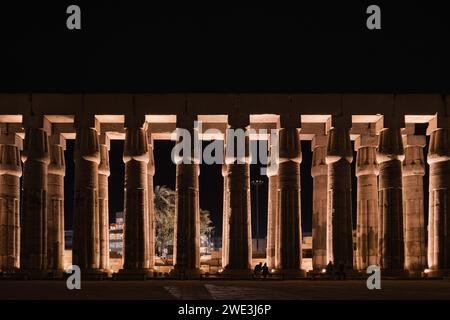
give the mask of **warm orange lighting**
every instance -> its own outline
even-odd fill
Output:
[[[222,267],[221,269],[218,270],[219,273],[222,273],[223,271]]]
[[[326,269],[322,269],[321,271],[322,273],[326,273]]]
[[[426,274],[430,273],[432,271],[429,269],[425,269],[424,272]]]

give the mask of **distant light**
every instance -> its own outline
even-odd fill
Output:
[[[223,271],[223,269],[221,268],[217,271],[220,273],[224,272]]]
[[[322,269],[321,271],[322,273],[326,273],[326,269]]]
[[[271,273],[274,273],[276,270],[275,269],[271,269]]]
[[[432,271],[429,269],[425,269],[424,272],[426,274],[430,273]]]

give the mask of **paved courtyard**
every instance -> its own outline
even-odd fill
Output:
[[[0,300],[11,299],[111,299],[161,299],[165,300],[180,299],[184,300],[211,299],[219,300],[224,299],[236,300],[247,299],[275,300],[280,299],[295,300],[340,299],[358,299],[450,299],[450,280],[381,280],[381,290],[368,290],[365,281],[359,280],[337,281],[309,280],[275,281],[255,281],[195,280],[189,281],[167,280],[134,281],[83,281],[81,290],[68,290],[65,281],[10,281],[2,280],[0,284]]]

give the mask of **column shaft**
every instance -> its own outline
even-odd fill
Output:
[[[376,159],[376,145],[374,142],[373,145],[360,145],[357,149],[356,171],[357,181],[357,226],[356,269],[364,271],[371,265],[377,265],[378,261],[378,186],[377,178],[378,172],[378,165]],[[362,141],[372,137],[358,137]],[[376,136],[372,136],[375,140]]]
[[[62,271],[64,267],[64,185],[65,167],[64,150],[64,146],[59,144],[52,143],[50,146],[50,163],[48,167],[48,187],[47,210],[48,217],[47,224],[48,239],[47,240],[47,252],[48,266],[49,270],[58,271]]]
[[[450,129],[446,128],[441,128],[431,132],[428,159],[428,163],[430,164],[429,197],[428,246],[428,266],[433,272],[442,273],[450,273],[450,211],[448,207],[450,203]]]
[[[148,222],[148,181],[147,168],[149,159],[148,152],[148,145],[146,131],[142,128],[128,127],[126,130],[126,136],[123,159],[125,163],[125,221],[124,270],[142,270],[149,269],[149,251],[148,247],[149,243]]]
[[[417,272],[420,274],[426,267],[426,243],[425,239],[424,208],[423,177],[425,173],[425,167],[423,151],[423,147],[425,144],[425,136],[405,136],[404,143],[405,158],[403,162],[403,199],[404,221],[405,257],[405,268],[411,272]],[[423,144],[419,145],[415,144],[411,144],[408,140],[413,138],[420,139]]]
[[[222,242],[222,267],[224,268],[228,265],[229,245],[229,206],[228,183],[228,168],[226,164],[222,164],[223,187],[223,211]]]
[[[110,174],[109,155],[109,140],[108,143],[101,143],[99,146],[100,154],[99,173],[98,177],[99,185],[98,194],[99,192],[99,238],[100,252],[99,269],[104,270],[109,270],[110,266],[109,265],[109,186],[108,179]],[[107,137],[101,137],[103,141]]]
[[[326,267],[328,262],[327,259],[327,192],[328,168],[326,162],[326,135],[317,135],[313,138],[312,145],[312,165],[311,174],[313,178],[313,196],[312,229],[312,244],[313,256],[312,258],[313,270],[321,270]]]
[[[346,268],[353,269],[353,263],[352,217],[351,198],[351,162],[353,158],[349,132],[349,128],[339,127],[333,127],[329,132],[326,160],[328,165],[328,196],[327,201],[328,205],[327,240],[327,253],[329,261],[333,261],[335,265],[343,264]]]
[[[268,268],[272,269],[277,268],[278,264],[279,255],[276,253],[280,251],[279,250],[278,232],[279,216],[278,193],[278,175],[270,175],[268,178],[268,216],[267,239],[267,262]]]
[[[148,146],[149,156],[149,160],[147,169],[148,179],[147,177],[148,188],[147,186],[148,194],[148,246],[149,268],[153,269],[155,265],[155,221],[154,198],[154,188],[153,179],[155,172],[155,168],[153,148],[153,144],[151,136],[148,137],[149,142]]]
[[[0,144],[0,149],[0,271],[9,271],[20,268],[20,257],[20,179],[22,172],[19,147],[15,145]]]
[[[177,194],[176,203],[176,215],[175,236],[176,234],[174,249],[175,270],[186,273],[195,272],[200,268],[200,222],[199,197],[198,181],[199,169],[199,164],[178,164],[176,170],[176,190]]]
[[[280,143],[280,152],[279,156],[280,160],[278,175],[279,203],[279,223],[276,225],[279,227],[280,259],[278,267],[283,272],[289,270],[296,271],[300,271],[302,260],[301,244],[302,240],[301,229],[300,184],[300,163],[302,159],[299,133],[297,128],[290,127],[280,129],[279,135]]]
[[[402,177],[403,146],[400,129],[398,128],[388,128],[381,130],[379,138],[379,146],[377,152],[377,159],[379,163],[379,229],[378,238],[379,264],[382,269],[393,271],[400,271],[404,269],[404,246],[403,223]]]
[[[49,159],[49,145],[47,132],[40,128],[26,128],[23,158],[24,162],[23,177],[23,196],[22,219],[21,246],[21,269],[26,270],[45,270],[47,267],[47,194],[48,187],[47,182],[47,178]]]
[[[99,140],[98,134],[96,129],[92,127],[78,127],[77,132],[74,152],[75,170],[75,186],[73,236],[73,263],[78,266],[83,270],[95,271],[99,270],[100,260],[100,231],[99,208],[99,185],[98,176],[100,159]]]

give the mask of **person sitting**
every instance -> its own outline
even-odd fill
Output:
[[[269,269],[268,268],[267,263],[264,263],[263,267],[262,268],[262,275],[264,279],[266,279],[269,273]]]
[[[254,278],[258,278],[262,270],[262,262],[261,262],[255,266],[254,271]]]

